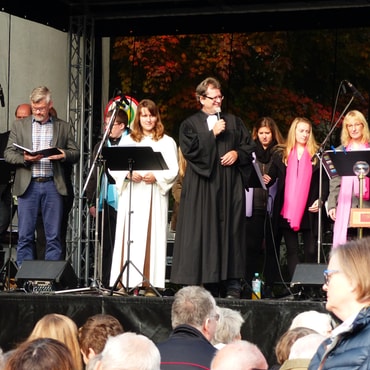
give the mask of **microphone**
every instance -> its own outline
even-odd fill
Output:
[[[365,98],[363,96],[356,88],[353,84],[346,80],[343,81],[347,84],[348,87],[351,91],[353,95],[354,96],[358,97],[364,102],[366,102]]]
[[[221,107],[217,107],[216,110],[217,121],[218,120],[222,119],[221,118],[220,114],[221,112]]]
[[[2,107],[5,107],[5,103],[4,98],[3,90],[1,86],[1,83],[0,86],[0,102]]]

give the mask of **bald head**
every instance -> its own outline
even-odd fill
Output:
[[[244,340],[239,340],[226,345],[221,349],[217,351],[215,356],[211,364],[210,370],[237,370],[268,369],[268,365],[266,360],[264,356],[258,347],[254,344]]]
[[[17,119],[22,119],[27,117],[31,115],[32,114],[31,105],[26,103],[25,103],[17,106],[15,113],[16,120]]]

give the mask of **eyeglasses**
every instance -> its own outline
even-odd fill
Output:
[[[323,275],[324,273],[325,284],[328,285],[329,285],[331,278],[332,275],[341,272],[338,270],[334,270],[326,269],[328,270],[324,270]]]
[[[202,96],[205,98],[207,98],[213,101],[216,100],[221,100],[221,102],[224,98],[224,96],[218,96],[212,97],[205,95]]]
[[[347,125],[347,128],[351,130],[355,128],[356,129],[357,129],[362,126],[364,125],[361,123],[357,123],[355,124],[351,124]]]
[[[37,112],[45,112],[47,109],[47,107],[33,107],[32,105],[32,111]]]

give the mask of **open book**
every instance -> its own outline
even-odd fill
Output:
[[[39,154],[41,154],[45,157],[48,157],[53,155],[62,154],[62,152],[57,148],[56,147],[44,149],[36,151],[26,148],[15,143],[13,143],[14,146],[22,151],[22,152],[25,151],[29,154],[33,156],[35,156]]]

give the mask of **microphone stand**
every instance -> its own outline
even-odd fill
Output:
[[[96,280],[99,274],[100,276],[102,272],[102,247],[103,239],[99,242],[97,235],[98,235],[99,215],[99,188],[100,190],[99,182],[104,172],[99,171],[99,167],[101,166],[102,159],[102,149],[105,145],[109,137],[109,135],[113,127],[117,114],[119,110],[122,105],[122,100],[127,99],[123,97],[115,102],[115,106],[114,111],[110,119],[96,153],[88,175],[84,186],[82,192],[82,196],[86,190],[88,184],[92,175],[93,171],[95,171],[95,167],[97,167],[97,171],[96,204],[96,219],[95,223],[96,227],[95,238],[94,269],[94,280],[91,285],[92,288],[95,288],[99,286]],[[104,204],[103,207],[101,226],[101,236],[103,236],[104,230],[103,224],[104,216]],[[103,166],[105,169],[105,164]],[[101,281],[101,275],[100,278]]]
[[[319,184],[318,215],[318,241],[317,246],[318,244],[317,255],[317,263],[319,264],[321,260],[322,240],[322,159],[324,150],[327,142],[330,137],[342,118],[354,99],[353,95],[350,100],[340,115],[336,122],[335,122],[314,156],[317,156],[319,160]]]

